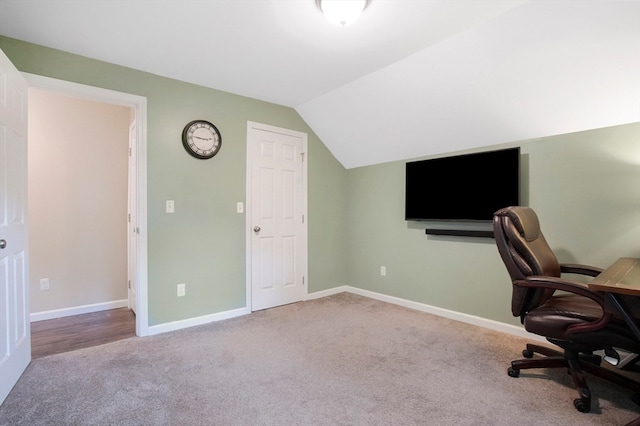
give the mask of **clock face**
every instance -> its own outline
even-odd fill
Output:
[[[187,152],[196,158],[201,159],[209,159],[216,155],[220,149],[222,141],[221,135],[217,128],[210,122],[203,120],[194,120],[186,125],[182,134],[182,139],[183,145]]]

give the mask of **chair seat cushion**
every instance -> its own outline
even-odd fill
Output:
[[[581,296],[570,294],[556,294],[540,306],[529,312],[525,317],[523,325],[527,331],[549,338],[553,338],[592,346],[594,350],[609,347],[625,348],[631,350],[639,350],[640,346],[631,334],[629,328],[619,319],[614,319],[603,329],[595,332],[567,334],[568,328],[575,324],[585,324],[597,321],[603,315],[601,306],[590,299]]]
[[[533,333],[548,337],[563,339],[567,336],[566,332],[569,327],[575,324],[583,324],[597,321],[602,315],[602,310],[600,306],[590,299],[572,294],[564,294],[553,296],[540,306],[529,312],[525,317],[524,324],[526,330]]]

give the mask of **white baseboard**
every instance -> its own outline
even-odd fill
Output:
[[[128,307],[128,300],[126,299],[114,301],[80,306],[39,312],[30,314],[30,322],[34,322],[58,318],[101,311],[120,308],[124,307]]]
[[[523,338],[540,342],[547,343],[545,338],[528,332],[522,327],[504,323],[476,316],[458,312],[404,299],[350,286],[343,286],[309,294],[305,300],[310,300],[328,296],[344,292],[348,292],[412,309],[478,326]]]
[[[304,300],[311,300],[325,297],[337,294],[344,292],[348,292],[355,293],[354,291],[351,291],[352,287],[348,286],[341,286],[325,290],[307,294]]]
[[[202,325],[218,321],[246,315],[251,313],[251,310],[247,307],[246,307],[236,309],[203,316],[165,323],[148,327],[148,332],[145,336],[149,336],[184,329],[195,326]],[[346,286],[342,286],[328,290],[314,293],[307,295],[304,300],[309,300],[349,291],[350,287]]]
[[[329,296],[344,292],[348,292],[412,309],[481,327],[527,339],[545,343],[548,342],[543,337],[529,333],[522,327],[504,323],[476,316],[445,309],[429,305],[350,286],[341,286],[330,289],[307,294],[304,300],[311,300]],[[149,335],[154,335],[218,321],[246,315],[251,313],[249,308],[245,307],[198,317],[156,325],[148,327]]]
[[[170,322],[148,327],[148,332],[147,336],[149,336],[182,329],[205,324],[231,318],[237,317],[251,313],[247,307],[236,309],[203,316],[182,320]]]

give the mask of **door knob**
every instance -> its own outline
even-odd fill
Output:
[[[7,245],[7,244],[6,240],[2,239],[0,241],[0,249],[4,249]]]
[[[260,226],[254,226],[253,231],[257,233],[258,232],[262,229],[261,228]]]

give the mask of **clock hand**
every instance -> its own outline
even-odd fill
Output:
[[[197,136],[195,136],[193,137],[198,139],[208,141],[213,139],[211,138],[205,138]]]

